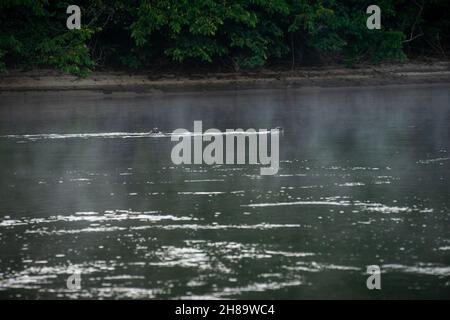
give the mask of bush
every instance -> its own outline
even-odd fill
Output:
[[[412,1],[404,0],[380,0],[376,3],[382,8],[382,30],[367,30],[366,25],[367,15],[365,11],[371,1],[357,0],[340,1],[332,0],[201,0],[92,0],[76,1],[82,10],[82,30],[66,30],[66,9],[69,3],[64,1],[32,0],[11,0],[0,2],[0,70],[15,67],[25,68],[50,67],[85,77],[96,66],[120,66],[140,68],[156,65],[191,65],[195,64],[231,66],[235,69],[253,69],[262,67],[268,62],[289,61],[304,65],[308,60],[304,57],[312,57],[315,62],[339,62],[348,64],[364,62],[400,61],[406,59],[405,50],[409,53],[444,55],[448,47],[450,19],[447,14],[450,5],[445,1],[433,0]]]

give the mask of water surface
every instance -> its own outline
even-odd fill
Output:
[[[0,97],[0,298],[251,298],[288,299],[315,298],[450,298],[450,93],[448,85],[367,88],[303,89],[208,92],[160,95],[130,94],[98,94],[79,92],[55,93],[2,93]],[[260,167],[252,165],[173,165],[169,156],[174,143],[166,137],[146,134],[155,126],[166,132],[179,128],[193,129],[193,120],[202,120],[204,128],[230,129],[243,128],[268,129],[282,126],[285,132],[280,141],[280,170],[276,176],[260,176]],[[382,270],[382,291],[371,291],[366,288],[367,265],[379,265]],[[81,291],[67,290],[66,280],[73,270],[81,271]]]

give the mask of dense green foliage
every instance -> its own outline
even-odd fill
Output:
[[[195,66],[204,65],[219,66],[236,70],[261,67],[270,62],[289,62],[291,66],[322,62],[341,62],[346,63],[392,61],[404,60],[407,55],[435,55],[444,57],[450,41],[450,3],[446,0],[382,0],[374,1],[352,0],[345,1],[325,0],[116,0],[53,1],[49,0],[0,0],[0,69],[11,67],[31,68],[36,67],[52,67],[76,74],[83,75],[97,66],[139,68],[162,66],[187,65]],[[66,9],[69,4],[78,4],[82,11],[82,30],[71,30],[66,29]],[[382,9],[382,30],[368,30],[366,26],[366,7],[371,4],[377,4]]]

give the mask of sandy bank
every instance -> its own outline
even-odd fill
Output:
[[[430,63],[407,63],[399,65],[385,65],[351,68],[332,67],[320,68],[306,68],[293,71],[284,71],[280,72],[267,70],[255,72],[237,73],[218,73],[181,75],[170,74],[158,75],[142,73],[136,74],[129,74],[122,72],[95,72],[87,78],[82,78],[47,70],[37,70],[26,72],[11,71],[0,75],[0,91],[46,91],[87,90],[102,91],[107,94],[117,91],[126,92],[159,93],[163,92],[232,89],[281,88],[316,87],[338,87],[376,85],[409,84],[438,83],[450,83],[450,62],[443,61]]]

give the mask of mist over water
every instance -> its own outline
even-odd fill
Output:
[[[368,88],[303,89],[208,92],[169,95],[66,93],[11,93],[0,95],[0,298],[220,298],[450,298],[450,92],[447,85]],[[165,136],[147,134],[155,127],[166,133],[182,127],[192,131],[194,120],[202,120],[204,129],[269,129],[281,126],[285,131],[280,140],[280,169],[275,176],[260,176],[260,165],[173,165],[170,156],[174,142]],[[367,265],[380,265],[382,272],[382,291],[369,291],[366,286]],[[74,268],[81,272],[81,291],[67,290],[66,280]]]

